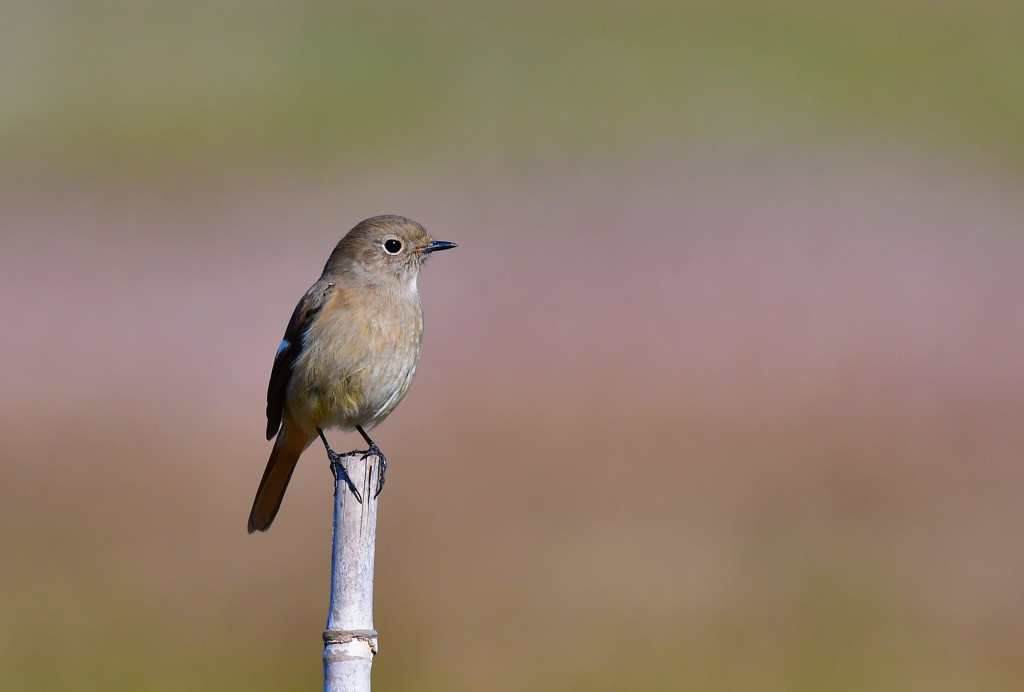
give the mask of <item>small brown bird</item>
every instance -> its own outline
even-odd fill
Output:
[[[248,533],[267,530],[276,516],[300,454],[319,436],[323,441],[335,473],[341,473],[359,502],[363,500],[339,461],[347,455],[378,456],[382,466],[374,499],[383,488],[386,459],[366,432],[386,418],[408,392],[420,355],[423,327],[422,308],[416,282],[420,268],[430,253],[456,247],[454,243],[434,240],[420,224],[402,216],[387,215],[370,218],[356,225],[335,247],[318,281],[307,291],[294,310],[273,364],[267,399],[267,439],[276,439],[249,516]],[[322,430],[334,427],[358,431],[369,447],[342,456],[332,451]]]

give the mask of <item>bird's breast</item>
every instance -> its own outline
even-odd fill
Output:
[[[303,353],[297,363],[289,393],[311,422],[320,427],[371,427],[385,418],[408,392],[419,358],[423,332],[422,312],[417,294],[405,299],[390,297],[364,301],[348,300],[345,309],[326,310],[305,334]]]

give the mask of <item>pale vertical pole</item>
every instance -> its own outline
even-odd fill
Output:
[[[350,477],[361,495],[362,503],[358,502],[340,474],[335,489],[334,522],[330,610],[326,629],[323,634],[325,645],[323,657],[325,692],[369,692],[372,660],[377,650],[377,633],[374,629],[372,611],[375,541],[378,502],[373,497],[377,484],[379,465],[374,455],[362,460],[357,455],[343,459]]]

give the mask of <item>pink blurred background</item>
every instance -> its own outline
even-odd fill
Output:
[[[1012,152],[893,144],[890,130],[831,124],[835,141],[753,133],[732,122],[722,134],[652,135],[613,151],[568,143],[488,152],[407,152],[296,164],[264,154],[235,168],[188,151],[165,169],[143,134],[124,134],[125,150],[140,136],[146,157],[125,162],[110,143],[82,149],[14,147],[18,127],[1,128],[11,156],[0,180],[0,384],[0,687],[7,689],[307,689],[318,684],[330,570],[331,478],[320,449],[306,452],[272,531],[248,537],[244,524],[270,445],[263,439],[265,395],[272,357],[295,302],[317,276],[335,241],[360,219],[382,212],[409,215],[460,249],[432,258],[421,277],[427,333],[417,380],[402,406],[374,435],[392,463],[381,502],[377,552],[375,685],[380,689],[452,690],[799,689],[1019,689],[1024,683],[1024,425],[1024,203]],[[639,12],[649,36],[659,24],[658,3]],[[796,4],[793,17],[820,16],[820,6]],[[608,30],[609,55],[630,58]],[[591,16],[566,2],[563,19]],[[211,141],[212,158],[235,155]],[[336,449],[358,442],[334,433]]]

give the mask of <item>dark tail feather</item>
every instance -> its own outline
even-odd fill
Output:
[[[303,435],[294,429],[289,430],[285,421],[273,448],[257,492],[248,521],[248,532],[265,531],[269,528],[279,510],[287,487],[300,455],[312,440],[302,440]]]

